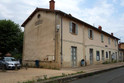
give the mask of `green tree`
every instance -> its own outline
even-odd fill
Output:
[[[13,54],[20,54],[21,55],[22,54],[23,40],[23,33],[19,25],[10,20],[0,20],[0,53],[1,51],[3,55],[7,53],[8,52],[12,53]]]

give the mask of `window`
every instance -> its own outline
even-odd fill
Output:
[[[115,47],[117,43],[116,40],[115,38],[115,40]]]
[[[76,33],[76,24],[74,23],[72,23],[72,33]]]
[[[96,60],[99,61],[100,61],[100,55],[99,51],[96,51]]]
[[[109,51],[109,53],[108,58],[111,59],[110,57],[111,55],[111,51]]]
[[[101,51],[102,57],[103,62],[104,60],[104,50]]]
[[[103,35],[102,33],[101,36],[101,42],[104,42]]]
[[[88,35],[90,39],[93,39],[93,31],[90,29],[88,29]]]
[[[41,15],[39,13],[37,16],[38,20],[39,19]]]
[[[108,44],[110,44],[110,37],[108,37]]]
[[[106,58],[108,58],[108,52],[106,52]]]
[[[77,35],[78,33],[78,25],[71,21],[69,25],[70,25],[70,29],[69,27],[70,31],[69,29],[70,33],[75,34]]]

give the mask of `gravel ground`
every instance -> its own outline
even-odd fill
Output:
[[[24,69],[21,69],[17,71],[13,70],[8,70],[5,72],[0,71],[0,83],[15,83],[22,82],[30,80],[33,80],[34,78],[34,80],[38,78],[43,78],[43,75],[47,75],[47,77],[56,76],[62,75],[62,73],[68,74],[71,73],[75,73],[75,71],[65,70],[59,70],[45,69],[32,68],[28,68],[28,70]]]
[[[104,64],[94,65],[84,67],[74,68],[63,68],[60,70],[45,69],[37,68],[28,68],[28,70],[24,69],[21,69],[17,71],[13,70],[8,70],[5,72],[0,71],[0,83],[15,83],[22,82],[30,80],[35,80],[39,78],[43,78],[44,75],[47,75],[47,77],[59,76],[63,74],[61,73],[68,74],[75,73],[81,71],[83,71],[89,73],[94,71],[103,70],[109,68],[111,68],[124,65],[124,62],[119,62],[121,63],[106,64],[102,65]]]

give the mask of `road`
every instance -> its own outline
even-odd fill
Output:
[[[71,82],[69,83],[124,83],[124,68],[120,68],[118,69],[117,69],[106,72],[98,74],[84,78]]]

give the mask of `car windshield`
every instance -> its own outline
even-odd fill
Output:
[[[5,57],[5,61],[17,61],[15,58],[11,57]]]

